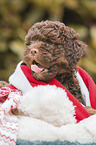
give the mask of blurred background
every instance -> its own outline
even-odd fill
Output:
[[[33,24],[39,21],[46,20],[58,20],[73,28],[75,30],[80,34],[80,40],[84,41],[88,46],[86,55],[83,57],[79,63],[79,65],[87,71],[91,76],[95,82],[96,84],[96,0],[0,0],[0,80],[3,80],[8,81],[8,77],[13,73],[18,62],[22,60],[23,53],[24,47],[24,40],[28,30]]]

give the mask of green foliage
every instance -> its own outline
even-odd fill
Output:
[[[0,80],[7,80],[8,78],[14,70],[16,66],[17,63],[22,59],[24,47],[24,42],[25,36],[28,30],[34,23],[39,21],[48,19],[49,20],[58,20],[73,28],[75,30],[80,34],[80,40],[83,40],[88,46],[87,52],[86,54],[80,62],[79,65],[83,67],[93,78],[96,83],[96,1],[94,0],[0,0]]]

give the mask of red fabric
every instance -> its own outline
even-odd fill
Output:
[[[9,93],[12,92],[17,92],[17,91],[21,94],[22,94],[20,90],[17,90],[14,86],[10,85],[9,86],[0,88],[0,102],[3,103],[7,98]]]
[[[89,95],[92,108],[96,109],[96,85],[88,73],[82,69],[83,68],[78,67],[78,71],[81,76],[83,79],[89,91]]]
[[[48,85],[46,84],[52,85],[56,85],[56,86],[61,88],[65,90],[67,94],[67,96],[68,96],[70,101],[72,101],[74,106],[76,106],[76,110],[75,108],[76,112],[76,118],[78,123],[79,121],[84,119],[85,118],[89,117],[90,115],[87,111],[75,97],[62,85],[59,81],[54,78],[52,80],[45,82],[47,83],[44,82],[35,80],[32,75],[31,70],[28,66],[24,65],[21,65],[21,68],[26,77],[29,81],[32,86],[35,87],[33,86],[44,85]]]
[[[21,65],[21,68],[26,77],[29,81],[31,85],[32,86],[45,85],[49,84],[50,85],[56,85],[56,86],[61,88],[65,90],[70,101],[72,101],[74,106],[75,106],[76,113],[76,117],[77,121],[78,122],[84,119],[85,118],[89,117],[90,115],[87,111],[81,104],[67,89],[58,81],[54,78],[51,80],[45,83],[45,82],[35,80],[32,75],[31,70],[30,68],[25,65]],[[82,68],[78,67],[78,71],[79,73],[83,79],[85,83],[88,88],[90,97],[91,104],[94,109],[96,109],[96,86],[92,79]],[[6,99],[8,94],[8,90],[6,90],[7,92],[5,93],[7,93],[5,97],[5,95],[1,96],[3,95],[0,95],[0,102],[4,102],[4,99]],[[17,90],[14,86],[10,85],[9,87],[13,92]],[[2,88],[0,89],[1,91],[2,89]]]

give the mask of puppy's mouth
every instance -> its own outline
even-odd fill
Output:
[[[32,63],[31,68],[32,71],[36,73],[40,73],[47,70],[45,67],[44,67],[39,63],[34,60]]]

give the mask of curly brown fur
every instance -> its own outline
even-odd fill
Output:
[[[35,64],[40,68],[45,68],[39,73],[37,73],[33,71],[32,72],[33,77],[38,80],[44,81],[48,81],[54,77],[64,85],[76,98],[82,102],[80,88],[77,80],[75,76],[76,68],[78,62],[83,55],[85,51],[86,46],[83,42],[78,40],[79,35],[73,29],[66,26],[64,24],[57,21],[50,21],[46,20],[48,21],[43,21],[39,23],[34,24],[29,30],[27,35],[25,38],[25,48],[24,53],[23,62],[31,68],[32,63],[33,64]]]

